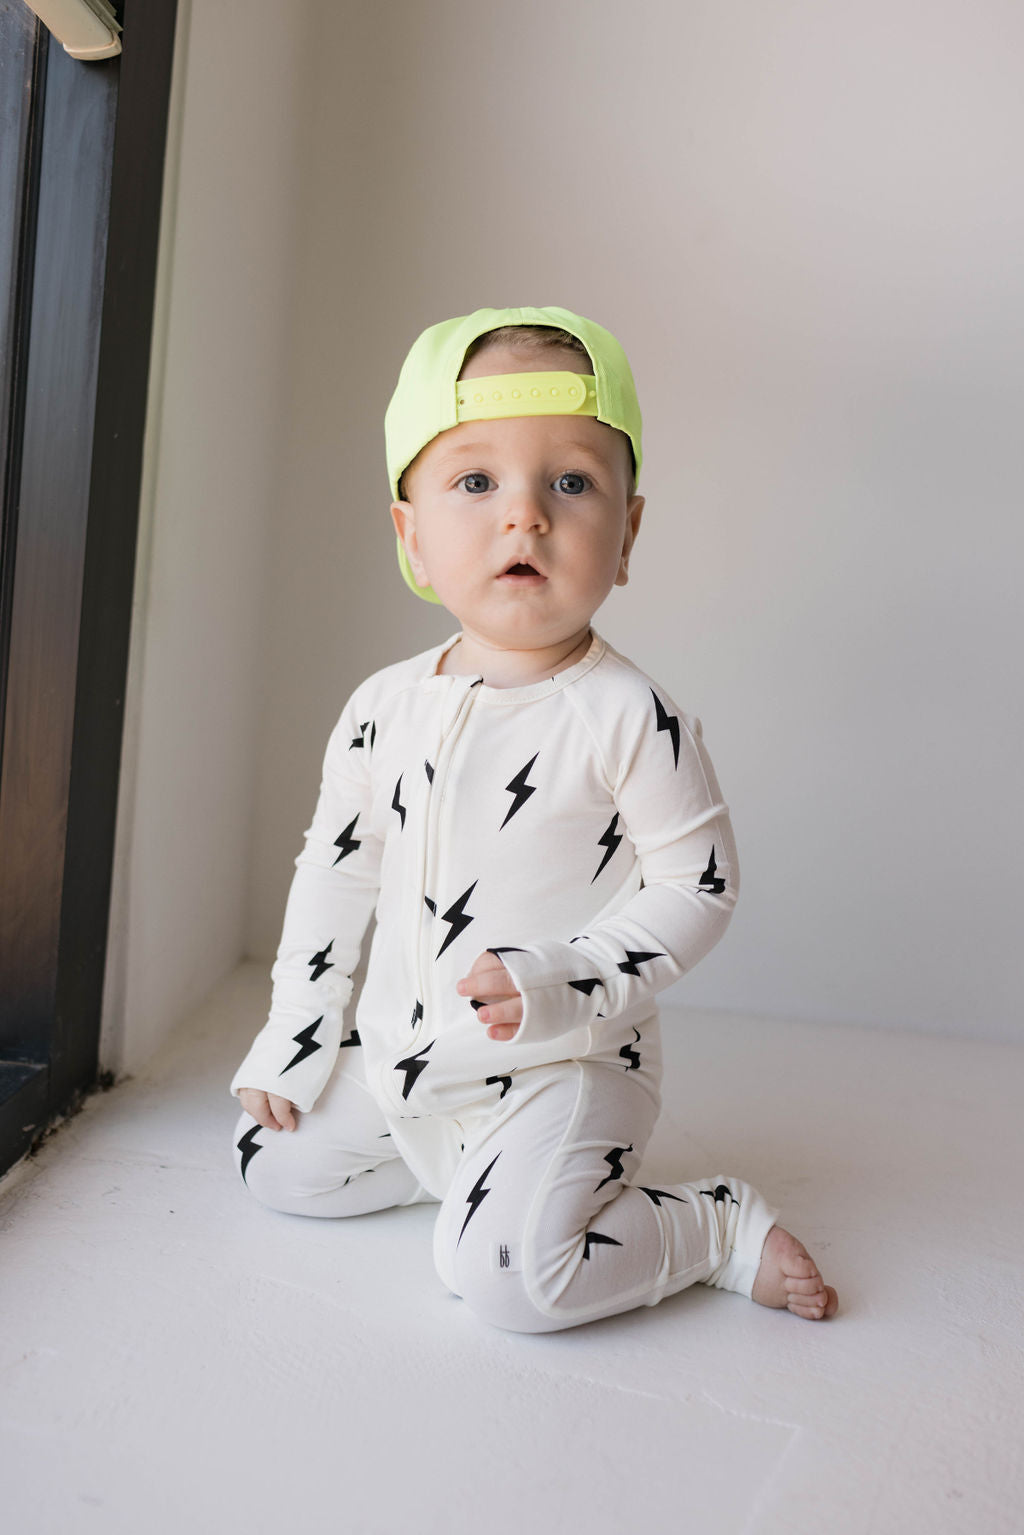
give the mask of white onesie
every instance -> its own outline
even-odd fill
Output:
[[[437,675],[438,665],[459,636],[372,675],[354,691],[328,741],[318,803],[296,866],[274,968],[271,1015],[230,1084],[283,1095],[307,1115],[347,1057],[359,1056],[359,1081],[374,1101],[376,1139],[387,1137],[422,1187],[417,1196],[444,1200],[465,1165],[471,1137],[488,1146],[495,1123],[510,1123],[513,1098],[540,1104],[547,1084],[572,1078],[644,1089],[646,1131],[631,1136],[627,1119],[602,1149],[601,1205],[624,1190],[657,1114],[660,1050],[655,994],[689,971],[724,933],[738,895],[738,868],[729,817],[696,718],[682,712],[663,689],[596,634],[581,661],[541,682],[510,688],[488,687],[479,676]],[[689,1277],[748,1291],[772,1214],[752,1189],[735,1182],[698,1190],[721,1216],[707,1256],[686,1255]],[[498,953],[523,998],[523,1022],[511,1042],[494,1042],[456,985],[484,949]],[[661,1214],[659,1275],[625,1304],[650,1303],[682,1285]],[[461,1201],[456,1246],[492,1186],[495,1155]],[[355,1020],[345,1016],[364,933],[375,911],[377,923]],[[654,1190],[641,1204],[659,1212],[685,1195]],[[599,1239],[576,1231],[576,1272]],[[747,1205],[750,1223],[727,1227],[722,1210]],[[499,1231],[492,1268],[516,1266]],[[241,1167],[273,1137],[251,1131]],[[723,1277],[732,1254],[743,1274]],[[454,1289],[453,1270],[439,1255],[439,1267]],[[587,1102],[609,1101],[603,1088]]]

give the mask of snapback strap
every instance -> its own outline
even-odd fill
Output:
[[[565,371],[547,371],[506,374],[459,380],[456,385],[457,422],[535,415],[597,415],[596,377]]]

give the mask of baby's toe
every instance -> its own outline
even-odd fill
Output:
[[[787,1278],[794,1280],[806,1280],[821,1277],[814,1261],[802,1246],[798,1250],[788,1255],[784,1267]]]
[[[792,1313],[804,1319],[818,1320],[823,1318],[825,1309],[823,1304],[812,1305],[806,1304],[799,1304],[793,1299],[788,1308]]]
[[[826,1286],[817,1294],[812,1296],[802,1295],[790,1295],[787,1308],[794,1314],[805,1319],[815,1320],[828,1319],[835,1315],[838,1308],[838,1299],[836,1291],[831,1286]]]
[[[786,1277],[786,1288],[788,1293],[806,1297],[825,1292],[821,1274],[815,1269],[812,1275],[805,1277]]]

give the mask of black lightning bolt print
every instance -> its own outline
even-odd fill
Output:
[[[361,1039],[357,1029],[353,1029],[348,1037],[340,1042],[339,1048],[352,1047],[356,1047],[361,1046]]]
[[[427,896],[424,896],[424,900],[425,904],[432,915],[436,915],[437,911],[437,907],[436,902]]]
[[[424,1015],[424,1009],[421,1001],[417,999],[413,1008],[410,1023],[411,1028],[415,1030],[418,1024]]]
[[[487,951],[499,957],[504,953],[509,952],[526,952],[524,949],[513,946],[501,946],[503,947],[488,948]]]
[[[622,841],[622,834],[617,833],[617,826],[620,814],[616,813],[609,826],[598,841],[598,845],[606,849],[601,862],[590,883],[594,883],[605,867]]]
[[[367,728],[371,729],[369,745],[372,748],[375,739],[376,731],[375,721],[368,721],[360,724],[360,736],[352,740],[349,749],[358,748],[363,748],[367,745],[366,736]]]
[[[595,1245],[612,1245],[622,1247],[622,1242],[596,1231],[587,1231],[585,1235],[585,1240],[583,1258],[588,1261],[590,1257],[590,1246]]]
[[[321,1049],[322,1045],[314,1040],[313,1036],[323,1019],[322,1015],[293,1037],[293,1042],[299,1045],[300,1049],[289,1063],[278,1075],[282,1075],[310,1055]]]
[[[405,1070],[406,1078],[402,1092],[403,1099],[407,1100],[412,1089],[420,1075],[430,1063],[420,1057],[425,1057],[436,1041],[431,1041],[417,1053],[397,1063],[394,1068],[396,1071]]]
[[[655,702],[658,732],[667,731],[672,742],[674,757],[674,766],[678,768],[680,741],[680,732],[679,721],[676,716],[669,714],[652,688],[651,692]]]
[[[475,918],[465,913],[465,907],[478,881],[474,881],[472,885],[453,903],[443,915],[442,920],[452,924],[449,931],[436,956],[438,960],[449,946]]]
[[[627,960],[618,964],[619,972],[639,977],[638,965],[658,957],[665,957],[661,952],[629,951],[627,948],[626,952]]]
[[[537,759],[538,752],[530,760],[511,780],[505,787],[506,791],[514,795],[514,800],[507,813],[500,829],[504,827],[536,791],[536,786],[529,784],[527,778]]]
[[[340,849],[339,854],[335,861],[334,866],[361,846],[361,841],[354,839],[353,834],[358,817],[358,813],[335,840],[334,845]]]
[[[237,1144],[241,1157],[240,1170],[243,1181],[246,1181],[246,1169],[253,1156],[264,1147],[254,1139],[257,1133],[263,1126],[256,1124],[245,1133]]]
[[[625,1067],[627,1071],[640,1068],[641,1060],[635,1048],[635,1044],[639,1043],[641,1036],[640,1031],[634,1027],[635,1040],[632,1045],[627,1043],[620,1048],[618,1054],[626,1062]]]
[[[716,862],[713,844],[708,867],[701,876],[698,888],[711,894],[722,894],[725,889],[725,880],[716,876]]]
[[[660,1207],[662,1199],[671,1199],[680,1202],[689,1202],[682,1197],[675,1195],[668,1191],[648,1188],[643,1186],[639,1186],[644,1193],[648,1196],[655,1205]]]
[[[312,967],[310,979],[315,982],[329,969],[334,967],[334,963],[327,960],[327,956],[332,948],[334,939],[325,948],[315,953],[306,963]]]
[[[429,760],[425,759],[424,766],[428,783],[432,783],[434,776],[434,769]]]
[[[400,791],[403,774],[399,778],[395,788],[392,804],[392,808],[397,811],[400,817],[402,830],[404,830],[406,815],[406,808],[400,802]]]
[[[501,1084],[501,1091],[499,1095],[500,1102],[511,1088],[511,1075],[494,1075],[485,1079],[485,1085],[496,1085]]]
[[[603,981],[598,977],[573,980],[566,982],[569,986],[587,995],[591,995],[596,987],[604,985]]]
[[[458,1246],[470,1220],[483,1200],[492,1191],[484,1186],[487,1179],[501,1154],[500,1151],[484,1171],[472,1189],[466,1201],[470,1208],[465,1220],[457,1242]]]
[[[731,1199],[733,1203],[738,1205],[739,1201],[735,1197],[727,1186],[723,1184],[719,1184],[712,1190],[700,1190],[702,1195],[713,1198],[715,1203],[723,1202],[727,1199]]]
[[[626,1147],[615,1147],[603,1158],[610,1166],[611,1172],[596,1186],[595,1193],[604,1187],[608,1182],[615,1181],[622,1178],[624,1171],[622,1163],[622,1156],[633,1151],[633,1144]]]

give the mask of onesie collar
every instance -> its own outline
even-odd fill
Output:
[[[499,688],[485,684],[480,674],[466,674],[461,676],[439,677],[441,681],[463,684],[466,689],[475,688],[478,695],[477,704],[498,707],[534,701],[559,691],[577,680],[591,670],[601,659],[607,647],[605,640],[592,628],[591,644],[584,656],[570,667],[533,683],[515,687]],[[434,651],[433,675],[437,677],[437,669],[445,655],[463,635],[459,630]]]

